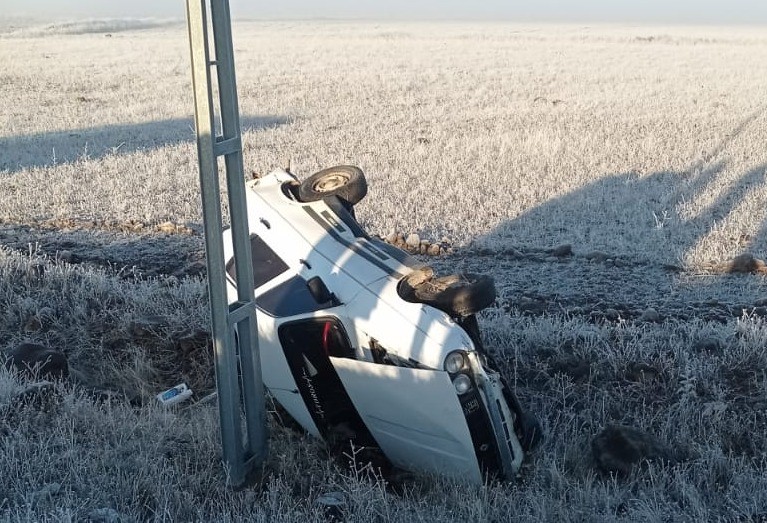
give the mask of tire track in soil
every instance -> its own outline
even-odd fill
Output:
[[[556,257],[545,252],[499,253],[458,251],[451,255],[435,257],[418,257],[421,261],[432,266],[440,276],[463,271],[491,275],[495,280],[498,297],[496,304],[510,313],[532,316],[563,315],[586,318],[592,321],[657,321],[672,320],[687,321],[695,319],[724,322],[750,314],[767,318],[767,277],[748,274],[698,275],[687,273],[676,267],[633,262],[617,258],[595,260],[579,255]],[[203,235],[196,233],[186,234],[134,233],[107,230],[77,229],[63,231],[24,225],[0,226],[0,245],[25,254],[37,252],[65,262],[101,268],[120,278],[205,276],[206,271]]]

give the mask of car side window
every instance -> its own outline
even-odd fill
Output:
[[[256,234],[250,236],[251,255],[253,267],[254,281],[254,288],[257,288],[267,282],[286,271],[289,266]],[[227,263],[226,270],[230,277],[236,278],[236,271],[234,257]]]

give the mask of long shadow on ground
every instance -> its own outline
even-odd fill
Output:
[[[585,315],[603,319],[639,319],[649,308],[660,314],[658,318],[701,319],[720,321],[741,316],[744,311],[767,317],[767,283],[762,275],[749,274],[748,268],[727,268],[725,259],[714,269],[699,272],[682,269],[683,261],[702,239],[718,228],[724,219],[738,212],[739,206],[750,191],[767,191],[767,164],[758,165],[739,175],[716,199],[688,218],[684,218],[675,211],[679,203],[695,201],[723,175],[724,164],[720,162],[692,172],[662,172],[641,176],[635,173],[623,173],[605,177],[580,189],[549,201],[497,227],[470,249],[453,257],[434,261],[439,270],[486,273],[495,277],[502,305],[529,314],[556,314]],[[737,254],[748,253],[763,259],[767,251],[767,224],[762,223],[754,234],[742,234],[736,240]]]
[[[194,124],[191,118],[172,119],[121,125],[106,125],[97,127],[10,137],[0,137],[0,174],[4,171],[12,173],[26,168],[45,167],[56,164],[73,162],[82,157],[97,159],[109,154],[126,154],[140,150],[150,150],[183,143],[192,143],[195,139]],[[289,118],[282,116],[242,116],[240,121],[243,132],[276,127],[289,123]]]

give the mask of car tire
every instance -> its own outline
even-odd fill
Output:
[[[298,196],[300,201],[305,202],[317,201],[329,196],[336,196],[346,203],[354,205],[363,199],[367,193],[367,184],[364,174],[359,167],[347,165],[340,165],[321,170],[302,181],[298,188]]]
[[[490,276],[468,273],[434,278],[429,267],[413,273],[403,281],[400,292],[403,298],[407,301],[422,303],[430,305],[452,315],[461,316],[468,316],[476,313],[494,303],[496,296],[494,280]]]

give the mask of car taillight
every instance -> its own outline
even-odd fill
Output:
[[[331,335],[332,323],[327,321],[324,325],[322,333],[322,348],[325,354],[329,356],[331,355],[330,347],[331,339]]]

